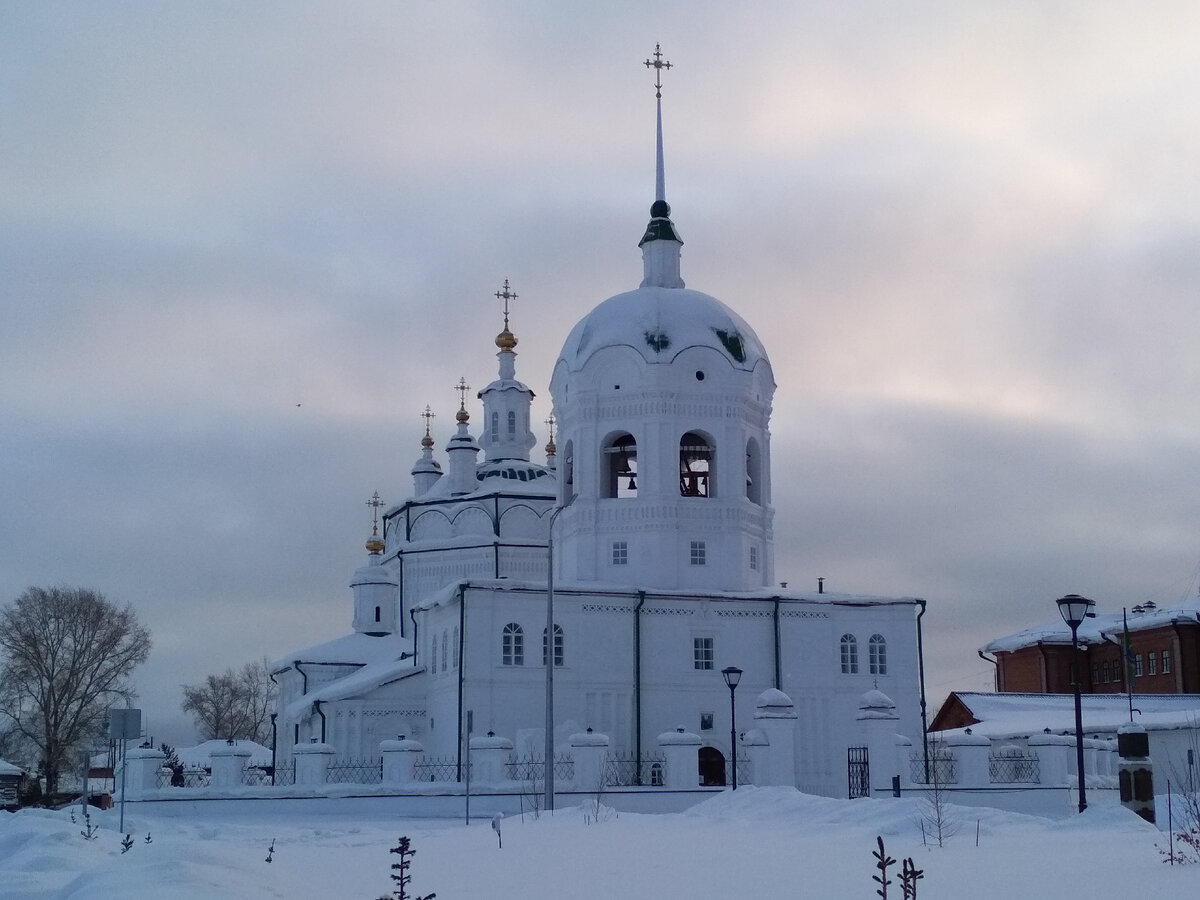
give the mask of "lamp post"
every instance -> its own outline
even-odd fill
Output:
[[[554,508],[549,521],[547,548],[547,596],[545,640],[546,644],[545,709],[545,781],[544,804],[547,811],[554,810],[554,768],[555,746],[553,726],[554,718],[553,697],[554,645],[553,589],[554,573],[553,529],[559,515],[574,502],[578,494],[572,494],[561,505]]]
[[[736,791],[738,783],[737,774],[736,714],[735,709],[735,691],[743,673],[740,668],[731,666],[723,669],[722,674],[724,680],[730,691],[731,717],[731,733],[732,789]]]
[[[1079,661],[1078,628],[1085,618],[1094,616],[1093,608],[1096,602],[1076,594],[1070,594],[1056,600],[1062,619],[1071,628],[1072,646],[1071,677],[1074,688],[1074,701],[1077,771],[1079,794],[1079,811],[1083,812],[1087,806],[1086,799],[1081,701],[1081,683]]]

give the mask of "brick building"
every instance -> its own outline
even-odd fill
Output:
[[[1200,598],[1192,598],[1177,606],[1161,608],[1151,601],[1131,608],[1127,616],[1130,645],[1128,664],[1134,694],[1200,694]],[[1064,694],[1073,692],[1070,668],[1072,653],[1070,629],[1060,620],[1037,626],[990,642],[979,654],[996,666],[996,691],[1009,693]],[[1127,689],[1122,639],[1125,617],[1122,611],[1097,614],[1080,625],[1081,689],[1085,694],[1124,693]]]

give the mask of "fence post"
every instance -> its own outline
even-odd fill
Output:
[[[246,764],[252,754],[250,748],[234,744],[215,748],[210,754],[212,777],[210,783],[212,787],[223,788],[240,787],[243,783],[243,776]]]
[[[324,786],[327,782],[329,768],[337,751],[331,744],[319,743],[299,744],[293,748],[293,757],[295,764],[295,786]]]
[[[495,736],[491,731],[485,736],[471,738],[469,744],[472,769],[471,781],[480,784],[492,784],[508,780],[505,766],[509,761],[513,747],[513,742],[507,738]]]
[[[876,792],[890,791],[892,778],[896,773],[897,755],[895,751],[896,730],[899,720],[894,702],[883,692],[875,689],[865,692],[860,701],[856,718],[864,742],[868,749],[869,773],[869,792],[873,796]]]
[[[576,790],[590,792],[596,791],[606,786],[607,779],[606,764],[610,740],[608,735],[595,733],[589,728],[586,732],[572,734],[569,739],[574,761],[574,776],[573,785]]]
[[[382,760],[382,782],[388,784],[409,784],[415,781],[415,767],[419,756],[425,749],[418,741],[406,739],[402,734],[397,740],[385,740],[380,743],[380,749]]]
[[[796,786],[796,763],[795,734],[797,719],[794,703],[788,695],[777,689],[768,689],[757,697],[754,716],[755,730],[760,733],[754,736],[755,743],[751,751],[753,784],[761,786]],[[760,734],[763,743],[758,743]]]
[[[701,737],[680,727],[674,731],[661,733],[657,738],[665,759],[665,771],[664,786],[670,788],[696,788],[699,783],[699,768],[698,749],[702,743]]]
[[[162,768],[165,756],[161,751],[151,748],[131,748],[126,751],[123,763],[128,768],[123,780],[127,800],[139,797],[147,791],[157,789],[159,772]]]

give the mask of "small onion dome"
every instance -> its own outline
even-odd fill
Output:
[[[505,328],[495,339],[495,344],[503,351],[510,351],[514,349],[518,342],[518,340],[506,326]]]
[[[434,440],[430,434],[426,433],[426,435],[422,438],[420,442],[422,447],[428,448],[432,448],[435,444]]]
[[[469,421],[470,416],[464,406],[460,406],[460,408],[456,414],[456,421],[460,423],[465,423]]]
[[[376,555],[382,552],[385,547],[384,540],[374,533],[365,543],[365,547],[372,555]]]
[[[548,441],[545,447],[545,453],[549,455],[556,455],[556,445],[553,439]]]

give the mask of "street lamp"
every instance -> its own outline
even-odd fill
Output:
[[[553,588],[554,566],[553,541],[553,529],[558,516],[573,503],[578,494],[571,494],[561,505],[554,508],[549,521],[547,548],[547,596],[545,641],[546,645],[545,710],[545,782],[544,802],[546,810],[550,811],[554,810],[554,767],[555,747],[553,725],[554,719],[553,698],[554,644]]]
[[[1056,600],[1062,618],[1071,630],[1072,644],[1071,678],[1074,686],[1074,703],[1078,783],[1079,789],[1079,812],[1083,812],[1087,806],[1086,800],[1081,702],[1081,683],[1079,661],[1078,628],[1085,618],[1094,616],[1093,608],[1096,602],[1076,594],[1070,594]]]
[[[731,666],[722,669],[722,675],[730,691],[731,717],[731,740],[732,778],[732,789],[737,790],[737,753],[735,699],[735,691],[743,673],[740,668]]]

